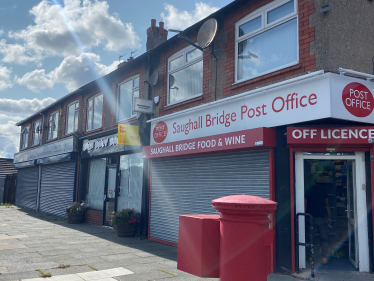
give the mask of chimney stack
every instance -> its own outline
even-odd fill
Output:
[[[164,24],[163,22],[159,22],[159,26],[157,28],[156,24],[156,20],[152,18],[151,22],[151,26],[147,29],[147,40],[146,47],[147,51],[153,49],[167,40],[168,32],[168,31],[164,29]]]

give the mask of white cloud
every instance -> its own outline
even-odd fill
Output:
[[[0,53],[4,55],[2,61],[8,63],[14,63],[24,65],[30,62],[37,62],[41,60],[42,58],[41,51],[29,49],[24,46],[25,45],[17,44],[7,44],[5,39],[1,39],[3,40],[0,40]]]
[[[42,0],[39,4],[35,6],[30,10],[30,14],[34,17],[34,23],[23,30],[14,32],[9,32],[9,37],[23,41],[23,45],[17,44],[13,44],[7,45],[5,41],[0,46],[0,50],[4,55],[3,61],[23,64],[31,61],[36,56],[34,60],[39,61],[46,56],[61,56],[78,55],[94,47],[102,46],[109,51],[118,51],[124,47],[132,48],[139,47],[139,38],[135,33],[131,23],[123,23],[116,14],[109,14],[108,10],[109,6],[106,1],[72,0],[64,0],[64,6],[52,4],[50,1]],[[14,55],[18,52],[18,56]],[[21,55],[22,59],[18,59]]]
[[[1,66],[0,64],[0,91],[2,91],[8,88],[11,88],[13,85],[11,81],[10,77],[12,70],[4,66]]]
[[[1,37],[4,33],[4,30],[0,29],[0,35]]]
[[[33,71],[27,73],[21,78],[15,77],[15,81],[19,84],[25,86],[30,90],[34,92],[38,92],[39,89],[53,88],[54,83],[52,79],[51,75],[46,75],[44,69],[37,69]]]
[[[54,102],[56,100],[50,97],[40,100],[35,98],[33,99],[23,99],[17,100],[9,99],[3,98],[5,99],[0,99],[0,112],[2,112],[2,114],[7,113],[12,114],[17,116],[26,117],[38,111]]]
[[[164,8],[167,12],[161,14],[161,17],[165,23],[168,28],[171,28],[183,30],[190,26],[206,17],[219,9],[218,7],[214,7],[202,2],[196,2],[195,5],[195,10],[191,12],[185,11],[180,11],[175,7],[171,4],[165,4]]]
[[[8,122],[4,124],[0,124],[0,143],[2,144],[0,147],[0,157],[14,158],[14,153],[18,152],[19,147],[20,133],[20,128],[15,125],[17,123],[14,121],[8,121]]]
[[[52,88],[55,83],[63,83],[68,91],[72,91],[116,69],[119,61],[114,61],[112,64],[107,66],[100,63],[100,56],[92,53],[85,53],[78,56],[72,55],[65,58],[58,67],[49,73],[46,74],[44,69],[35,70],[27,73],[21,78],[16,77],[15,81],[33,91],[38,91],[39,89]]]

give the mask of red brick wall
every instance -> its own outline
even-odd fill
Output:
[[[232,85],[235,80],[235,23],[249,14],[272,1],[270,0],[262,0],[260,1],[250,1],[240,9],[234,13],[230,14],[224,21],[224,29],[227,33],[227,39],[224,45],[224,49],[223,51],[227,53],[227,59],[224,65],[224,72],[226,75],[226,83],[224,86],[224,95],[229,95],[233,94],[269,83],[304,72],[309,71],[316,68],[316,63],[315,56],[310,55],[310,42],[315,40],[315,34],[314,27],[309,27],[309,17],[314,11],[314,0],[299,0],[299,6],[298,10],[299,18],[299,64],[294,66],[290,67],[252,79],[243,82],[236,85]]]
[[[103,211],[88,209],[87,210],[85,216],[85,222],[91,224],[100,226],[103,225]]]

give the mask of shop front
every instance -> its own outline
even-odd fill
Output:
[[[371,204],[371,187],[367,182],[371,175],[369,151],[373,155],[374,131],[368,126],[374,123],[373,113],[374,99],[372,94],[374,86],[372,82],[333,73],[324,73],[323,70],[150,120],[151,123],[151,146],[143,147],[143,158],[151,159],[149,239],[174,245],[178,245],[178,215],[199,213],[199,214],[215,214],[211,200],[228,195],[248,194],[276,200],[276,198],[286,198],[287,200],[278,202],[279,206],[275,217],[279,226],[275,226],[274,214],[270,227],[282,231],[276,232],[276,245],[274,248],[274,257],[277,257],[272,266],[288,263],[283,261],[289,257],[290,270],[295,271],[296,264],[302,268],[308,267],[307,251],[295,246],[295,214],[304,212],[306,193],[300,191],[308,177],[308,188],[324,180],[326,173],[335,183],[328,182],[330,189],[325,190],[331,202],[331,220],[345,225],[345,229],[337,232],[338,223],[331,224],[333,232],[327,234],[341,244],[344,237],[348,240],[345,243],[349,249],[346,252],[354,270],[369,271],[369,257],[373,254],[368,249],[371,244],[369,238],[372,232],[371,216],[368,213],[372,208],[364,208]],[[305,217],[301,217],[298,231],[300,241],[305,241]],[[300,261],[296,261],[296,249],[299,250]],[[275,248],[282,250],[282,256],[275,253]],[[304,137],[310,140],[306,145],[299,145],[305,140]],[[343,206],[344,200],[351,202]],[[303,126],[298,132],[296,126]],[[320,133],[318,142],[315,135]],[[286,174],[284,166],[289,166]],[[334,126],[324,127],[331,123]]]
[[[40,147],[15,154],[14,161],[14,165],[18,170],[19,178],[18,176],[16,191],[16,205],[38,211],[47,213],[61,217],[65,215],[65,208],[73,203],[76,197],[77,152],[76,137],[71,137],[59,141],[41,146]]]
[[[128,208],[132,208],[141,214],[142,204],[143,180],[143,161],[141,151],[141,147],[137,146],[123,145],[118,145],[118,138],[117,134],[113,134],[99,138],[83,140],[82,159],[87,166],[86,173],[82,176],[86,177],[86,185],[85,198],[88,202],[89,206],[86,219],[90,223],[101,225],[110,225],[110,220],[112,212]]]

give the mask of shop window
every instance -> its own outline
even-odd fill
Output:
[[[235,82],[239,82],[257,77],[298,63],[298,36],[297,1],[282,0],[273,2],[252,13],[240,21],[236,23],[236,73]]]
[[[87,113],[87,123],[86,130],[88,131],[97,129],[102,127],[102,122],[103,102],[103,94],[94,97],[88,100]]]
[[[69,134],[77,131],[78,129],[78,125],[79,107],[79,102],[77,101],[68,106],[67,109],[67,119],[66,130],[66,134]]]
[[[56,111],[51,114],[50,113],[49,120],[48,136],[48,140],[54,139],[57,138],[58,129],[59,113],[60,112]]]
[[[21,137],[22,141],[21,148],[24,149],[28,147],[28,138],[29,130],[29,126],[25,127],[24,126],[24,130],[23,128],[21,135],[23,136]]]
[[[32,134],[33,146],[38,145],[40,142],[40,134],[42,130],[41,125],[41,120],[39,120],[35,122],[34,123]]]
[[[106,158],[96,159],[90,160],[89,164],[88,181],[86,196],[86,200],[88,200],[89,208],[96,210],[103,210],[104,198],[105,179],[106,167]]]
[[[128,119],[132,117],[136,116],[136,112],[132,111],[134,110],[135,98],[140,96],[139,95],[139,76],[127,80],[118,86],[118,98],[117,117],[117,121],[120,121]]]
[[[203,52],[191,46],[190,46],[168,58],[168,105],[170,105],[200,96],[202,95],[203,75]]]
[[[137,153],[133,154],[124,155],[120,156],[120,186],[119,195],[117,203],[117,210],[129,208],[133,208],[137,211],[141,213],[142,184],[143,186],[143,161],[141,153]]]

